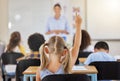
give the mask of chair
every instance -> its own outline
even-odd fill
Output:
[[[100,62],[94,62],[90,63],[90,65],[94,65],[97,69],[98,71],[98,75],[97,73],[98,80],[120,80],[120,62],[112,61],[108,62],[102,61],[103,62],[98,61]]]
[[[79,74],[60,74],[56,75],[49,75],[42,79],[42,81],[90,81],[89,77],[87,75]]]
[[[93,52],[84,52],[80,51],[77,59],[75,65],[78,65],[79,63],[79,58],[86,58]]]
[[[19,57],[23,57],[23,54],[19,53],[12,52],[10,53],[3,53],[1,56],[1,61],[2,61],[1,65],[2,63],[1,67],[2,73],[3,81],[7,81],[10,80],[10,79],[15,77],[15,73],[13,74],[7,73],[5,69],[5,66],[11,64],[16,65],[17,63],[16,59],[21,58]]]
[[[16,72],[16,81],[22,81],[23,79],[23,74],[22,73],[30,66],[40,66],[40,59],[23,59],[25,60],[20,60],[17,65]]]

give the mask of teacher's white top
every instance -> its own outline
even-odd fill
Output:
[[[46,31],[47,32],[53,30],[65,30],[70,33],[71,32],[70,27],[68,24],[67,20],[64,16],[60,16],[60,18],[59,19],[55,19],[55,17],[50,17],[47,22]]]

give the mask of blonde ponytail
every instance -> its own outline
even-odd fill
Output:
[[[48,58],[45,53],[44,51],[44,47],[48,44],[43,44],[40,49],[41,59],[41,70],[42,70],[47,67],[47,66],[49,62]]]
[[[63,58],[62,64],[64,68],[64,72],[66,73],[70,73],[70,61],[71,63],[70,57],[71,59],[70,53],[67,47],[64,48],[67,49],[67,55],[66,53],[64,60]]]
[[[61,37],[56,36],[55,38],[54,49],[54,53],[56,54],[61,54],[63,51],[64,50],[66,49],[67,50],[67,54],[65,54],[65,56],[62,61],[61,63],[62,63],[64,71],[66,74],[70,72],[70,61],[71,63],[70,58],[71,57],[70,54],[69,49],[66,47],[65,42]],[[60,56],[62,55],[58,55]],[[60,60],[61,60],[61,59],[60,58]]]

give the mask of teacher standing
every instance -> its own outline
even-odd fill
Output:
[[[54,16],[49,18],[47,23],[46,32],[47,35],[52,34],[69,34],[70,32],[70,28],[68,24],[67,19],[63,16],[61,16],[61,9],[62,9],[60,5],[61,4],[55,4],[53,8],[54,10],[55,15]]]

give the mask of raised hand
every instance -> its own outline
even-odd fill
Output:
[[[77,14],[76,12],[75,23],[77,28],[79,25],[79,28],[82,22],[82,20],[81,16],[77,15]]]

